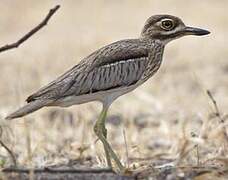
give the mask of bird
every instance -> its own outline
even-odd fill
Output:
[[[53,106],[68,107],[73,105],[85,103],[93,101],[97,101],[102,103],[102,110],[94,126],[94,131],[98,138],[103,144],[106,160],[108,167],[113,168],[113,163],[116,163],[117,171],[124,172],[125,168],[107,140],[107,131],[105,124],[107,113],[110,106],[117,98],[132,91],[145,82],[157,72],[161,65],[166,44],[171,41],[187,35],[191,35],[202,36],[211,33],[207,30],[190,26],[186,26],[180,18],[169,14],[160,14],[149,17],[146,21],[139,37],[137,38],[120,40],[100,48],[81,60],[79,63],[67,71],[56,79],[40,89],[26,99],[27,103],[16,111],[8,115],[6,119],[12,119],[21,117],[45,107]]]

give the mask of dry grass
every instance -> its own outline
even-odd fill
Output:
[[[6,114],[14,110],[22,104],[27,96],[41,86],[49,82],[75,64],[82,58],[101,46],[123,38],[137,37],[145,20],[151,15],[159,13],[167,13],[179,16],[188,24],[203,27],[213,33],[207,37],[187,37],[169,44],[166,49],[163,65],[157,75],[132,93],[121,98],[114,103],[110,110],[107,124],[108,136],[113,147],[118,153],[123,163],[129,162],[129,166],[137,169],[163,165],[169,162],[175,162],[175,167],[179,168],[190,167],[214,167],[228,168],[227,124],[226,115],[228,107],[228,73],[227,34],[228,30],[227,17],[227,11],[228,1],[190,1],[186,8],[186,2],[180,0],[168,1],[149,0],[141,1],[134,0],[116,1],[77,1],[69,0],[62,2],[61,8],[46,27],[39,32],[18,49],[0,54],[0,75],[1,79],[0,94],[0,115],[3,132],[1,140],[15,153],[19,166],[41,167],[64,163],[74,160],[79,160],[86,166],[104,166],[105,157],[101,144],[97,141],[92,128],[100,110],[96,102],[65,109],[50,108],[41,110],[23,119],[7,122],[3,119]],[[8,1],[0,1],[0,33],[2,45],[16,40],[37,24],[53,5],[53,1],[46,1],[42,4],[38,1],[20,0],[12,2]],[[0,148],[0,165],[5,168],[13,163],[5,148]],[[211,100],[206,93],[207,88],[211,91],[217,103],[223,123],[218,115]],[[213,175],[218,177],[218,171],[212,171]],[[126,141],[124,139],[123,131],[125,131]],[[208,178],[202,174],[201,179]],[[128,151],[126,156],[126,143]]]

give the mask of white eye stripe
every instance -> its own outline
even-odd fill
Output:
[[[173,19],[165,18],[161,19],[161,22],[166,21],[170,21],[174,22]]]

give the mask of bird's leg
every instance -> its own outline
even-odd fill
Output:
[[[110,145],[107,141],[105,136],[107,136],[107,131],[105,127],[105,121],[108,109],[104,107],[94,127],[94,131],[103,144],[106,156],[107,162],[110,168],[111,166],[111,161],[110,157],[113,158],[113,159],[121,172],[124,172],[124,167],[121,163],[114,151],[112,149]]]
[[[105,122],[107,114],[107,109],[106,111],[104,110],[103,109],[99,117],[98,121],[100,121],[101,129],[103,135],[106,140],[107,140],[107,130],[105,126]],[[112,168],[111,159],[110,160],[110,155],[107,148],[106,148],[104,144],[104,149],[106,157],[106,160],[109,168]]]

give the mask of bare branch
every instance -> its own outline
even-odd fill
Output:
[[[56,173],[114,173],[113,170],[112,170],[108,168],[90,169],[77,169],[61,168],[62,169],[58,168],[57,169],[51,168],[46,167],[44,168],[40,168],[32,169],[35,173],[43,172]],[[25,173],[29,173],[31,169],[21,168],[9,167],[10,168],[5,168],[1,170],[4,172],[14,172]]]
[[[53,15],[60,7],[60,5],[56,5],[54,8],[50,9],[49,13],[47,15],[40,24],[39,24],[26,34],[16,42],[11,44],[3,45],[5,46],[0,47],[0,53],[4,51],[19,47],[22,43],[28,39],[43,27],[46,25],[47,25],[48,22]]]
[[[20,168],[16,168],[10,167],[12,168],[7,168],[1,169],[3,175],[4,175],[5,179],[29,179],[31,178],[30,173],[32,173],[32,174],[33,179],[92,179],[96,180],[105,179],[114,179],[129,180],[133,180],[137,179],[135,177],[123,176],[119,175],[115,173],[110,169],[101,169],[103,168],[95,169],[82,168],[78,169],[66,168],[59,167],[55,169],[49,168],[39,168],[31,169],[33,168],[28,169]]]
[[[207,89],[207,93],[212,102],[214,106],[215,116],[219,119],[221,124],[224,124],[225,121],[221,114],[217,105],[217,103],[211,92],[208,90]],[[228,146],[228,135],[226,129],[227,128],[223,126],[222,128],[222,132],[225,140],[224,144],[224,148],[223,148],[225,152],[227,152],[226,150]]]
[[[15,167],[17,166],[16,158],[15,157],[13,153],[5,144],[6,143],[2,143],[4,142],[0,139],[0,144],[9,154],[12,160]],[[0,127],[0,138],[2,136],[2,132],[3,132],[1,125]]]
[[[123,133],[125,146],[126,154],[127,164],[127,168],[129,168],[129,163],[130,165],[129,161],[129,157],[128,148],[126,136],[125,129],[123,129]]]
[[[206,91],[214,106],[215,113],[215,117],[216,115],[220,120],[220,122],[224,123],[224,121],[222,117],[218,107],[217,104],[217,103],[211,92],[208,90]]]

